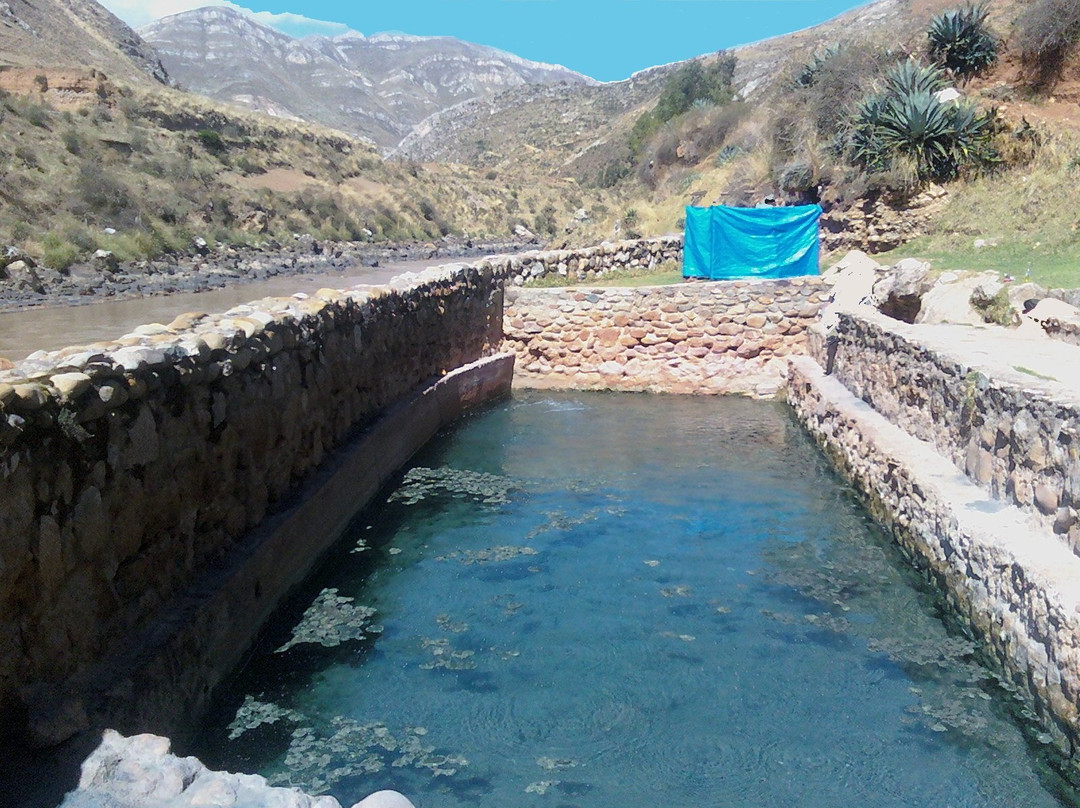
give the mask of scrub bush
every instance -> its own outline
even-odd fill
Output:
[[[1022,61],[1029,74],[1029,79],[1039,87],[1050,87],[1060,76],[1065,60],[1073,53],[1080,38],[1080,0],[1031,0],[1014,24],[1013,41],[1020,52]]]

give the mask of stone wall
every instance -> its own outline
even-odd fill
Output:
[[[404,288],[348,292],[324,290],[313,297],[265,299],[218,316],[184,315],[168,325],[147,325],[121,340],[41,356],[0,374],[0,713],[9,724],[25,721],[24,707],[55,712],[39,723],[39,741],[57,741],[86,721],[77,702],[57,696],[75,674],[118,654],[123,641],[148,630],[234,553],[251,530],[324,461],[331,450],[423,382],[492,353],[501,341],[502,284],[490,269],[458,268],[424,273]],[[288,569],[305,567],[286,547],[275,563]],[[252,596],[272,602],[278,594],[255,579]],[[176,693],[178,705],[206,694]],[[252,637],[248,636],[232,635],[241,649]],[[129,656],[143,654],[143,647],[132,645]]]
[[[1080,763],[1080,574],[1080,559],[1049,533],[1031,525],[1027,514],[1016,508],[987,499],[986,491],[956,471],[951,462],[883,417],[844,388],[838,379],[827,377],[810,358],[793,359],[787,396],[797,415],[844,476],[865,495],[871,512],[893,535],[912,560],[931,577],[955,613],[978,640],[1020,696],[1031,703],[1060,753]]]
[[[633,269],[652,269],[665,262],[676,262],[681,268],[683,240],[681,234],[657,238],[616,242],[606,242],[597,246],[570,250],[534,251],[480,261],[475,265],[488,267],[505,276],[510,284],[517,286],[552,275],[556,275],[579,281],[593,280],[614,271]]]
[[[821,308],[829,300],[829,287],[817,277],[781,280],[686,283],[673,286],[623,289],[614,288],[508,289],[506,294],[505,347],[517,356],[515,384],[526,387],[627,390],[678,393],[732,393],[771,398],[784,383],[788,356],[806,353],[807,328],[818,319]]]
[[[839,315],[831,371],[848,388],[905,431],[925,441],[993,495],[1025,509],[1080,553],[1080,412],[1080,401],[1067,399],[1036,377],[1004,371],[993,379],[927,346],[925,338],[917,339],[905,325],[870,310]],[[825,367],[829,362],[824,342],[817,342],[818,362]]]

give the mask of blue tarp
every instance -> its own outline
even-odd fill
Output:
[[[755,278],[779,278],[818,274],[819,247],[818,236],[818,220],[823,210],[817,205],[785,207],[740,208],[723,206],[704,207],[687,207],[684,246],[683,276],[710,279]]]

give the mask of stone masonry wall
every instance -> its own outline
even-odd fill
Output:
[[[991,378],[931,349],[907,334],[905,325],[874,312],[840,314],[832,373],[858,396],[909,433],[929,443],[996,498],[1011,501],[1034,515],[1080,553],[1080,402],[1057,397],[1035,378],[1014,381],[998,377]],[[819,355],[818,362],[825,367],[829,358]]]
[[[681,266],[683,251],[683,236],[677,235],[650,239],[603,243],[597,246],[572,250],[536,251],[479,261],[476,266],[490,266],[497,272],[505,276],[510,284],[517,286],[552,275],[559,275],[572,280],[585,281],[601,277],[613,271],[639,268],[650,269],[666,262],[675,262]]]
[[[808,358],[793,360],[787,397],[799,419],[843,475],[866,496],[869,510],[892,534],[911,559],[932,578],[950,605],[1025,699],[1029,699],[1061,754],[1080,764],[1080,560],[1054,538],[1032,539],[1028,517],[1016,508],[988,503],[983,490],[954,471],[949,461],[874,413]]]
[[[783,280],[688,283],[664,287],[620,289],[614,288],[508,289],[506,294],[505,347],[516,354],[515,384],[527,387],[628,390],[676,393],[732,393],[771,398],[784,383],[788,356],[805,353],[807,328],[818,319],[820,310],[829,298],[829,287],[816,277]]]
[[[20,722],[20,704],[40,702],[76,671],[99,659],[121,638],[139,630],[206,570],[211,569],[347,436],[421,383],[493,352],[501,338],[502,282],[490,269],[456,268],[451,271],[432,270],[412,279],[408,288],[353,292],[325,290],[310,298],[269,298],[219,315],[185,314],[168,325],[143,326],[122,340],[48,354],[0,374],[0,718]]]

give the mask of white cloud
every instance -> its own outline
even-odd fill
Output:
[[[211,0],[102,0],[103,5],[131,26],[137,28],[162,17],[210,5],[229,7],[248,15],[260,23],[290,35],[300,37],[311,34],[340,35],[351,30],[349,26],[343,23],[319,20],[288,12],[283,13],[257,12],[228,1],[218,2]]]

